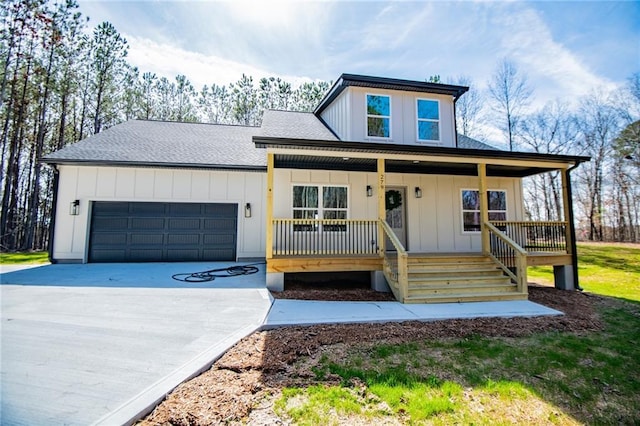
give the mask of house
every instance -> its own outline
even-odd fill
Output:
[[[469,88],[461,86],[344,74],[335,83],[313,113],[266,111],[260,127],[143,121],[128,121],[49,155],[43,160],[56,169],[56,196],[51,256],[54,262],[201,261],[266,259],[268,288],[282,290],[286,273],[370,271],[374,289],[389,287],[401,302],[425,302],[522,299],[527,297],[526,268],[532,265],[554,265],[557,288],[577,289],[577,268],[571,197],[570,172],[588,157],[502,151],[455,133],[455,103]],[[564,220],[555,222],[526,222],[522,189],[523,177],[558,170],[563,182]]]

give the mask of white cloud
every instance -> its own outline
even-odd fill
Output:
[[[502,14],[496,19],[496,23],[502,26],[502,50],[504,56],[514,60],[522,71],[527,74],[536,90],[537,107],[556,97],[564,98],[566,101],[573,102],[579,97],[588,93],[596,87],[601,87],[608,91],[616,88],[617,84],[595,73],[568,49],[560,43],[553,39],[552,33],[536,11],[526,8],[519,10],[514,10],[507,14]]]
[[[139,69],[141,73],[149,71],[171,79],[180,74],[186,75],[198,91],[205,84],[209,86],[213,83],[220,85],[227,85],[240,79],[243,73],[252,76],[255,81],[263,77],[278,76],[290,82],[295,86],[311,79],[302,76],[288,75],[275,75],[267,70],[247,64],[236,62],[222,58],[185,50],[169,44],[156,42],[148,39],[124,34],[129,44],[128,62]]]

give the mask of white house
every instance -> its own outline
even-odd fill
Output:
[[[577,288],[577,270],[571,200],[570,171],[588,157],[506,152],[455,133],[455,103],[469,88],[461,86],[344,74],[335,83],[313,113],[265,111],[261,127],[253,127],[130,120],[54,153],[43,159],[57,170],[52,262],[195,261],[266,259],[268,287],[282,290],[287,272],[371,271],[373,287],[380,288],[387,284],[402,302],[526,299],[526,266],[546,264],[555,266],[557,287]],[[562,222],[525,222],[521,178],[554,170],[562,172],[565,213]]]

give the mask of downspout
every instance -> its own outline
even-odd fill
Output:
[[[59,177],[59,171],[55,164],[51,164],[53,171],[54,175],[53,182],[53,196],[51,214],[51,220],[49,226],[48,257],[49,261],[53,264],[58,263],[53,257],[53,253],[55,222],[56,216],[58,195]]]
[[[572,249],[572,264],[574,279],[576,290],[583,291],[583,288],[579,286],[578,269],[578,259],[576,241],[576,236],[574,220],[572,189],[570,174],[570,172],[582,163],[578,162],[571,167],[566,169],[565,173],[567,184],[568,212],[569,216],[568,219],[570,230]]]

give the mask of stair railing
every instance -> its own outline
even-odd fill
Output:
[[[383,254],[383,272],[396,299],[403,304],[408,294],[408,255],[405,249],[389,225],[385,220],[380,220],[381,228],[383,232],[382,238],[388,238],[395,250],[395,254],[393,251],[385,250]]]
[[[526,294],[528,292],[527,287],[527,252],[508,236],[500,230],[490,223],[486,222],[484,225],[489,235],[490,251],[489,255],[516,284],[518,292]]]

